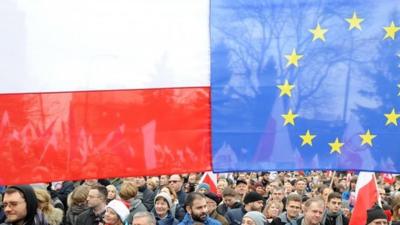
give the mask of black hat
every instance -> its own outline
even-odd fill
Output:
[[[246,180],[240,179],[239,178],[236,182],[236,185],[239,185],[240,183],[248,185],[246,184],[248,184]]]
[[[217,206],[221,201],[221,198],[219,197],[215,194],[211,192],[208,192],[203,194],[208,198],[211,199],[216,202]]]
[[[376,219],[387,219],[387,218],[386,214],[385,214],[383,209],[378,206],[376,206],[372,208],[367,210],[367,225]]]
[[[245,205],[246,204],[262,200],[264,200],[262,196],[259,193],[255,192],[250,192],[246,194],[243,201]]]

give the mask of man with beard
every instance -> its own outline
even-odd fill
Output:
[[[207,208],[207,203],[206,198],[203,194],[196,192],[191,192],[193,193],[188,194],[185,203],[185,208],[187,212],[184,218],[178,225],[192,225],[196,223],[201,223],[207,225],[220,225],[222,224],[218,221],[209,217],[208,215]]]
[[[325,207],[325,203],[323,199],[318,197],[314,197],[307,200],[304,205],[304,217],[297,220],[297,225],[322,225],[322,220]]]
[[[240,225],[242,222],[243,216],[248,212],[252,211],[256,211],[261,212],[262,209],[264,204],[264,199],[261,195],[256,192],[250,192],[245,195],[243,202],[244,204],[245,205],[240,208],[233,209],[229,210],[228,211],[225,215],[226,219],[227,219],[230,225]]]
[[[301,210],[302,199],[300,195],[293,193],[287,197],[286,209],[287,211],[282,213],[271,222],[271,225],[296,225],[296,221],[299,217]]]
[[[3,203],[4,212],[6,216],[6,222],[1,225],[48,225],[44,218],[43,214],[37,210],[38,206],[38,202],[32,187],[28,185],[21,185],[17,186],[11,186],[6,189],[4,193],[3,200],[2,205]]]
[[[341,211],[341,207],[342,203],[341,194],[337,193],[338,192],[334,192],[330,194],[329,193],[327,200],[327,209],[325,210],[322,222],[325,225],[348,225],[349,221],[342,213]]]

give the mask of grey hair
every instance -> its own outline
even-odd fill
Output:
[[[149,212],[145,211],[144,212],[140,212],[136,213],[133,217],[133,220],[135,220],[135,218],[139,218],[144,217],[146,218],[147,222],[148,225],[156,225],[156,220],[153,214]]]

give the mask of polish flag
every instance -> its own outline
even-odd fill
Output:
[[[209,172],[205,172],[201,178],[199,182],[200,183],[207,183],[210,187],[210,192],[217,194],[217,187],[218,175],[210,171]]]
[[[382,173],[383,181],[388,184],[394,184],[396,181],[396,177],[391,174],[387,173]]]
[[[371,172],[360,172],[357,180],[356,187],[356,200],[352,215],[350,220],[349,225],[355,225],[366,224],[367,216],[367,210],[371,208],[376,204],[379,203],[379,196],[376,183],[375,174]]]
[[[0,1],[0,69],[1,73],[0,92],[0,152],[0,171],[8,171],[0,174],[0,184],[44,182],[55,180],[77,180],[82,179],[206,171],[211,169],[210,134],[210,103],[209,99],[210,81],[209,0],[188,1],[184,0],[41,0],[34,1],[16,0],[12,1]]]

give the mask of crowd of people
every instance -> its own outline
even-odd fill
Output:
[[[355,191],[357,176],[348,172],[293,171],[291,172],[274,172],[219,174],[215,190],[209,184],[200,182],[201,173],[164,175],[148,177],[134,177],[118,179],[90,179],[79,182],[64,181],[47,184],[16,185],[4,187],[1,204],[0,223],[7,225],[176,225],[270,225],[348,225],[355,205]],[[400,225],[400,181],[386,183],[378,174],[377,181],[380,199],[375,206],[367,211],[367,222],[359,225],[372,225],[385,224]]]

